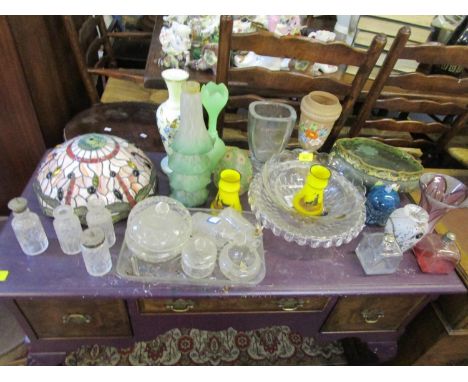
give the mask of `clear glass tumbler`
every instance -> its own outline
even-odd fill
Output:
[[[297,119],[297,114],[293,107],[289,105],[281,103],[264,101],[256,101],[249,104],[248,123],[248,140],[249,148],[254,169],[258,171],[265,162],[273,155],[282,151],[286,146],[290,138]]]
[[[92,276],[102,276],[108,273],[112,267],[112,260],[110,254],[109,249],[104,231],[99,227],[94,227],[84,230],[81,239],[81,249],[87,272]]]

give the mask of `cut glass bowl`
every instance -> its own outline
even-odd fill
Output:
[[[274,157],[265,166],[262,173],[256,175],[249,189],[249,202],[256,217],[265,227],[271,229],[276,236],[281,236],[286,240],[313,247],[324,247],[339,246],[349,242],[357,236],[364,227],[366,214],[365,199],[362,189],[357,188],[354,184],[332,168],[330,168],[332,175],[324,195],[325,216],[317,216],[305,217],[296,212],[292,205],[292,200],[294,196],[303,186],[310,167],[314,162],[299,161],[295,152],[286,152]]]

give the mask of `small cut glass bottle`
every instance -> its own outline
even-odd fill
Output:
[[[443,274],[451,273],[459,262],[461,258],[460,252],[455,242],[456,238],[455,234],[449,232],[442,236],[435,233],[431,233],[427,235],[413,247],[413,251],[416,257],[419,266],[422,272],[426,273]]]
[[[8,208],[12,211],[14,216],[11,224],[16,237],[24,253],[31,256],[38,255],[44,252],[47,248],[49,243],[45,232],[41,222],[37,214],[31,211],[27,208],[28,203],[26,199],[22,197],[18,197],[9,201]]]
[[[60,205],[54,209],[53,213],[54,217],[53,225],[61,248],[64,253],[68,255],[74,255],[80,253],[81,249],[80,246],[81,240],[82,228],[78,216],[74,214],[74,211],[72,207],[68,205]]]
[[[116,240],[116,238],[113,224],[111,212],[106,208],[104,203],[101,199],[93,198],[88,201],[87,205],[88,211],[86,215],[86,221],[89,228],[96,227],[100,227],[104,232],[106,237],[107,243],[109,248],[113,246]]]

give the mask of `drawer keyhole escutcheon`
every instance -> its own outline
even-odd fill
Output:
[[[178,299],[170,303],[166,304],[166,309],[172,311],[172,312],[181,313],[187,312],[193,309],[194,307],[194,303],[192,300]]]
[[[373,324],[377,323],[380,319],[384,317],[384,313],[382,310],[376,309],[366,309],[361,312],[361,314],[364,320],[367,324]]]
[[[91,316],[87,314],[75,313],[70,313],[72,314],[67,314],[62,316],[62,320],[63,324],[88,324],[91,322],[92,318]]]

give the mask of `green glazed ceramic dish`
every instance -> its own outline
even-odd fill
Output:
[[[407,192],[417,188],[419,179],[423,171],[424,167],[410,155],[403,151],[397,148],[372,139],[364,138],[343,138],[336,141],[330,154],[330,160],[334,166],[343,167],[347,169],[352,169],[356,177],[361,177],[364,183],[368,187],[372,187],[376,182],[390,183],[394,183],[400,186],[400,191]]]

